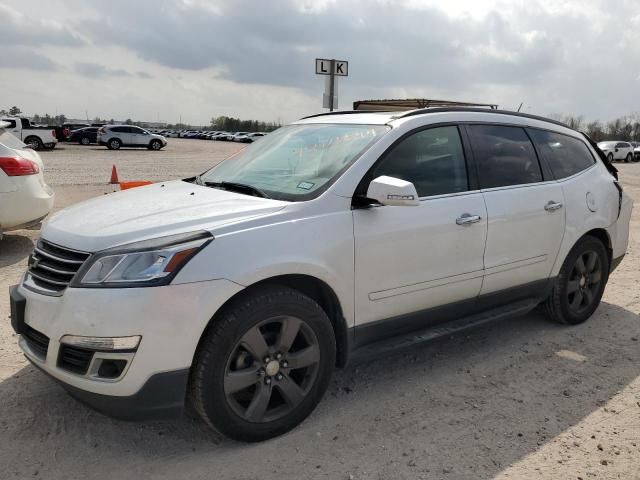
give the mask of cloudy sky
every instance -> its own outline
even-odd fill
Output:
[[[640,11],[637,0],[437,0],[237,0],[0,0],[0,109],[16,104],[28,114],[62,112],[71,117],[129,118],[152,121],[207,123],[212,116],[225,115],[287,122],[321,110],[323,78],[314,74],[314,57],[349,59],[350,77],[339,80],[340,108],[347,108],[357,99],[418,97],[498,103],[502,108],[513,109],[523,102],[523,111],[544,115],[554,113],[580,114],[589,119],[607,119],[640,112]]]

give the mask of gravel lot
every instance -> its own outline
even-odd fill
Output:
[[[217,437],[199,422],[188,418],[162,422],[130,423],[109,419],[79,404],[25,360],[19,352],[8,319],[8,295],[0,296],[0,478],[78,479],[82,478],[239,479],[327,478],[332,479],[487,479],[491,478],[640,479],[640,271],[640,212],[635,208],[628,256],[611,278],[601,306],[589,323],[575,327],[558,326],[536,313],[470,331],[338,371],[325,398],[309,419],[287,435],[261,444],[245,445]],[[56,208],[111,190],[105,184],[115,163],[123,180],[157,180],[183,177],[200,172],[237,150],[237,144],[171,139],[166,151],[124,150],[116,152],[70,145],[44,154],[48,181],[58,192]],[[9,233],[0,243],[0,292],[18,281],[38,231],[26,230]],[[640,203],[640,164],[619,165],[624,188]]]

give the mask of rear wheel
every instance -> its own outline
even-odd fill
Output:
[[[35,136],[28,136],[24,141],[24,142],[28,147],[33,149],[36,150],[42,150],[43,148],[43,144],[40,138]]]
[[[260,441],[280,435],[292,429],[306,418],[319,402],[329,383],[336,357],[336,348],[332,327],[326,314],[316,302],[295,290],[284,287],[273,286],[263,288],[237,302],[216,319],[202,340],[195,359],[190,382],[190,400],[195,409],[207,424],[234,439],[244,441]]]
[[[578,324],[587,320],[597,308],[600,302],[608,279],[609,267],[609,261],[607,251],[600,240],[591,236],[584,236],[572,249],[567,256],[553,287],[551,294],[544,304],[547,315],[558,322],[568,324]]]
[[[107,144],[108,148],[114,150],[119,150],[121,147],[121,142],[119,139],[115,138],[111,139],[110,139]]]

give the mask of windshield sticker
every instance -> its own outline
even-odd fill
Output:
[[[315,184],[315,183],[304,181],[302,182],[300,182],[297,186],[297,188],[305,190],[309,190],[312,189]]]

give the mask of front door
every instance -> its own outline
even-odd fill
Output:
[[[377,326],[376,321],[385,320],[386,332],[405,328],[406,324],[402,316],[444,305],[467,300],[474,301],[481,288],[483,272],[483,262],[487,225],[487,215],[481,191],[470,191],[465,156],[457,126],[443,126],[421,130],[406,137],[393,147],[369,173],[364,181],[365,187],[371,179],[385,175],[413,182],[420,197],[420,206],[378,206],[354,210],[355,262],[356,343],[363,328]],[[437,320],[427,313],[413,322],[413,326],[427,326]]]

